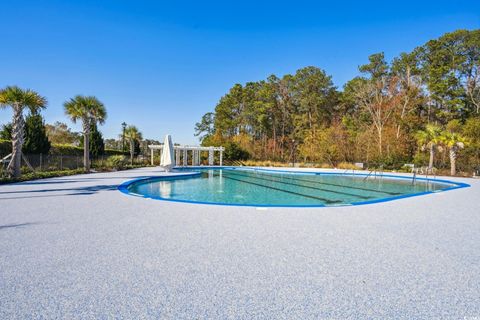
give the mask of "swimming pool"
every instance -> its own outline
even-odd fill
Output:
[[[363,174],[351,174],[312,172],[301,172],[246,168],[224,167],[222,168],[197,168],[186,170],[180,170],[181,175],[148,178],[132,181],[122,184],[119,188],[122,192],[133,195],[162,200],[208,204],[247,206],[315,207],[357,205],[386,201],[419,195],[438,192],[465,187],[469,185],[443,180],[418,178],[414,184],[412,178],[399,176],[386,175],[376,177]]]

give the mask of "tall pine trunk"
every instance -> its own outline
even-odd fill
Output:
[[[22,149],[24,141],[24,127],[23,108],[17,105],[14,108],[13,124],[12,131],[12,157],[7,169],[10,175],[16,178],[21,175],[21,169]]]

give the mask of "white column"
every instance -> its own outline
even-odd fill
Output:
[[[208,149],[209,154],[208,159],[208,163],[211,167],[213,165],[214,161],[214,152],[213,147],[210,147],[209,151]]]
[[[183,149],[183,166],[187,166],[188,163],[187,158],[188,156],[187,149]]]
[[[220,166],[224,165],[223,164],[223,149],[220,149],[220,159],[219,157],[220,162]]]
[[[151,156],[151,164],[153,167],[154,163],[154,149],[152,148],[150,148]]]
[[[180,151],[179,149],[175,149],[176,154],[175,165],[176,166],[180,164]]]

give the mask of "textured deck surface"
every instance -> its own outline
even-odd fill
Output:
[[[480,319],[480,180],[456,179],[473,187],[388,202],[354,207],[296,209],[278,208],[264,209],[186,204],[145,199],[123,194],[115,188],[124,181],[138,177],[164,174],[157,169],[148,168],[121,172],[73,176],[0,186],[0,319],[108,319],[113,318],[136,319],[228,319],[386,318],[399,319]]]

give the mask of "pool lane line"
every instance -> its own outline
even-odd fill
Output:
[[[287,190],[279,188],[277,188],[253,182],[235,178],[222,174],[222,177],[228,179],[232,180],[262,187],[286,193],[293,194],[299,196],[313,199],[318,200],[325,202],[329,204],[340,203],[343,201],[339,200],[330,200],[325,198],[307,195]]]
[[[356,187],[342,185],[317,181],[298,178],[290,177],[291,173],[288,173],[284,171],[279,171],[280,175],[281,175],[286,178],[293,180],[301,181],[311,183],[316,183],[334,186],[347,188],[374,192],[392,195],[394,196],[398,195],[402,195],[403,193],[392,192],[384,191],[377,190],[368,188]],[[266,175],[268,175],[268,173],[263,173],[258,170],[253,170],[249,169],[245,170],[239,169],[231,169],[227,168],[226,170],[235,171],[253,172],[257,174]],[[275,175],[274,170],[270,171],[273,175],[274,173]],[[342,177],[341,175],[338,176]]]
[[[337,191],[311,186],[307,186],[299,184],[288,182],[276,180],[272,179],[272,180],[264,178],[252,176],[250,175],[243,175],[238,173],[238,171],[234,173],[231,170],[230,174],[234,174],[246,177],[254,178],[254,179],[278,183],[306,188],[328,192],[338,194],[351,196],[365,200],[371,199],[374,197],[368,196],[363,196],[352,193]],[[271,174],[270,177],[272,176]]]
[[[306,182],[311,183],[315,183],[334,186],[360,190],[368,191],[385,194],[394,195],[402,195],[403,193],[392,192],[376,190],[376,189],[357,187],[342,185],[330,183],[311,180],[291,177],[289,176],[293,174],[291,174],[285,171],[279,171],[280,175],[285,178],[293,180]],[[245,170],[239,169],[231,169],[227,168],[227,170],[231,170],[249,172],[253,172],[257,174],[266,175],[268,175],[268,173],[263,173],[259,171],[261,170],[253,170],[249,169]],[[270,171],[273,175],[274,173],[275,175],[274,170]],[[339,177],[344,177],[340,175],[339,175]]]

